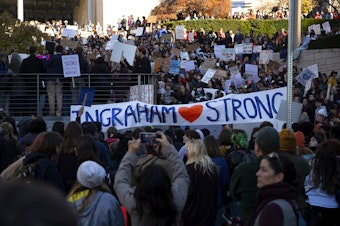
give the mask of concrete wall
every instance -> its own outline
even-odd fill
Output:
[[[75,7],[73,11],[74,19],[78,24],[78,25],[82,27],[86,24],[87,24],[88,20],[88,0],[80,0],[79,3],[79,5]]]
[[[340,74],[340,49],[317,49],[315,50],[303,50],[301,53],[300,59],[296,62],[294,62],[294,66],[296,66],[299,68],[304,68],[311,65],[317,64],[318,66],[318,71],[322,73],[327,73],[325,74],[330,75],[331,71],[337,71],[339,76]],[[274,59],[272,60],[279,61],[279,53],[274,53]],[[286,64],[284,61],[282,64]]]

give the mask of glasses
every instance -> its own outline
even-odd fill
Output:
[[[284,172],[282,164],[279,156],[277,152],[272,152],[267,155],[269,157],[267,158],[273,159],[277,159],[279,164],[280,170],[282,172]]]

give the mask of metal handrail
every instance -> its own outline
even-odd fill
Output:
[[[6,84],[0,84],[0,91],[1,107],[6,114],[13,116],[24,116],[32,114],[43,116],[48,116],[48,99],[46,90],[47,84],[50,80],[55,80],[56,77],[59,78],[63,86],[63,115],[69,115],[69,109],[71,104],[77,104],[80,90],[81,87],[95,88],[94,104],[99,104],[129,101],[129,91],[131,86],[147,84],[155,85],[155,74],[142,74],[130,73],[120,74],[112,73],[104,74],[85,73],[78,77],[74,77],[75,85],[73,89],[73,83],[71,78],[64,78],[62,74],[32,73],[17,73],[16,76],[10,78]],[[141,97],[140,93],[140,88],[138,88],[138,97]]]

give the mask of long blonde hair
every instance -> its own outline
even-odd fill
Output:
[[[17,145],[19,144],[18,138],[17,137],[14,132],[14,130],[12,126],[9,122],[4,122],[0,124],[0,127],[3,128],[5,135],[5,139],[8,140],[14,140]]]
[[[214,173],[214,164],[211,159],[208,155],[206,148],[202,140],[198,139],[194,139],[196,140],[191,140],[187,141],[185,145],[188,159],[186,164],[188,165],[189,164],[194,163],[195,170],[198,166],[199,167],[201,168],[204,174],[206,173],[210,175]]]

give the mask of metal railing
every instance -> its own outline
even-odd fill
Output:
[[[16,76],[10,77],[5,83],[0,83],[0,107],[7,115],[16,116],[26,116],[32,114],[42,116],[49,116],[49,102],[47,92],[47,83],[53,78],[58,77],[62,86],[62,115],[68,116],[70,111],[70,106],[73,104],[78,104],[78,100],[81,88],[86,87],[93,88],[95,91],[93,102],[93,104],[100,104],[124,102],[129,101],[131,86],[147,84],[156,84],[155,74],[84,74],[80,77],[74,77],[74,86],[71,78],[64,78],[63,75],[47,74],[16,74]],[[138,92],[140,92],[141,88],[138,88]],[[142,95],[138,95],[140,98]]]

